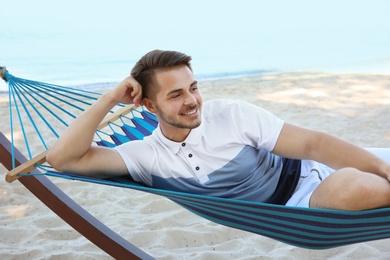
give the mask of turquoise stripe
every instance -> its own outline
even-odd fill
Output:
[[[296,233],[296,228],[300,229],[299,234],[306,236],[311,236],[312,233],[308,233],[307,230],[316,232],[318,237],[326,238],[330,235],[336,237],[342,238],[351,236],[351,234],[344,234],[347,232],[356,232],[360,233],[364,231],[380,230],[387,227],[390,220],[388,218],[386,225],[380,226],[371,227],[367,226],[355,227],[342,227],[342,225],[336,228],[330,227],[322,227],[330,222],[327,221],[319,222],[315,225],[296,223],[293,218],[291,221],[280,220],[279,218],[280,212],[273,212],[273,214],[265,213],[260,210],[252,214],[247,214],[240,212],[236,210],[227,210],[223,209],[224,205],[220,203],[216,205],[208,206],[209,202],[204,200],[202,203],[195,203],[186,199],[188,198],[182,198],[185,202],[197,207],[201,209],[207,208],[210,212],[214,212],[222,217],[227,216],[225,217],[233,218],[240,221],[245,221],[251,224],[257,225],[261,225],[262,221],[267,221],[272,223],[265,224],[268,226],[272,224],[282,228],[286,231],[290,231]],[[307,220],[310,220],[311,217],[306,215]],[[372,223],[376,223],[376,219],[372,219]],[[181,200],[176,198],[171,200],[177,201]],[[271,216],[272,217],[262,216],[264,214]],[[291,229],[285,228],[290,226],[293,229]],[[277,214],[278,218],[274,218]],[[254,220],[248,218],[250,218],[256,219]]]
[[[248,223],[247,230],[254,228],[251,224],[257,226],[272,227],[276,230],[280,230],[284,232],[289,232],[293,234],[307,237],[310,239],[313,237],[324,239],[346,239],[357,234],[362,235],[368,235],[374,233],[378,230],[382,232],[386,225],[373,228],[367,226],[351,228],[329,228],[315,225],[309,225],[293,222],[295,221],[283,221],[277,218],[280,216],[275,212],[269,217],[262,216],[256,214],[264,214],[264,212],[259,210],[254,214],[246,214],[236,210],[226,210],[222,208],[224,205],[219,204],[217,208],[215,205],[208,206],[208,202],[204,201],[201,203],[194,203],[183,198],[184,202],[203,210],[207,208],[209,212],[220,216],[223,218],[225,217]],[[328,222],[317,223],[322,226],[328,223]],[[350,234],[345,234],[346,231],[356,233]],[[269,223],[264,223],[261,221],[266,221]],[[236,222],[232,222],[234,227],[235,223]],[[323,233],[318,234],[319,231]],[[177,202],[177,199],[173,200]]]
[[[340,232],[340,229],[345,228],[353,232],[354,228],[347,225],[365,225],[371,223],[390,222],[390,209],[386,210],[387,216],[382,216],[373,217],[374,213],[370,213],[369,219],[366,212],[357,212],[361,214],[353,214],[353,218],[345,218],[351,216],[354,212],[344,211],[344,214],[338,212],[337,216],[329,217],[313,215],[315,209],[309,209],[307,212],[306,208],[301,208],[298,212],[296,208],[292,210],[297,213],[293,213],[289,211],[278,211],[278,220],[274,220],[275,222],[288,224],[292,221],[307,221],[319,223],[325,223],[337,226],[337,228],[326,227],[320,227],[315,230],[322,231],[330,230],[330,232]],[[203,206],[205,202],[205,197],[207,200],[207,204],[212,205],[209,207],[215,207],[223,205],[224,207],[231,208],[231,210],[227,209],[222,209],[233,214],[246,215],[245,211],[250,211],[252,217],[259,217],[255,214],[262,214],[275,215],[275,210],[273,204],[257,203],[247,205],[246,201],[238,201],[236,200],[234,204],[229,203],[233,200],[228,199],[217,201],[213,201],[210,197],[206,196],[198,198],[187,198],[185,194],[181,197]],[[298,222],[296,224],[303,228],[308,228],[313,225],[305,224]],[[258,208],[257,205],[269,205],[269,209]],[[333,210],[326,210],[322,209],[323,214],[327,214]],[[281,217],[288,219],[287,221],[279,219]],[[173,196],[169,196],[173,199],[177,199]],[[375,210],[371,210],[368,212],[375,212]],[[307,217],[310,213],[310,218]]]
[[[390,236],[388,233],[368,236],[361,236],[357,238],[353,239],[349,239],[341,240],[334,239],[330,236],[329,238],[331,242],[322,242],[315,239],[316,237],[314,236],[310,239],[303,239],[297,238],[293,232],[290,236],[281,234],[277,232],[269,231],[263,229],[253,228],[248,228],[248,226],[239,224],[232,222],[223,220],[219,218],[216,218],[188,209],[192,212],[204,218],[214,222],[220,224],[231,227],[252,232],[257,234],[266,236],[285,243],[296,246],[309,249],[325,249],[332,248],[355,243],[381,239],[387,238]],[[390,229],[387,229],[383,232],[390,231]],[[283,230],[278,228],[277,231]],[[277,215],[274,216],[277,217]]]
[[[130,141],[125,135],[117,134],[119,133],[114,133],[113,136],[115,136],[120,142],[121,143],[125,143]]]
[[[371,218],[369,222],[365,220],[363,223],[375,223],[378,221],[387,223],[381,226],[373,227],[366,226],[350,228],[347,227],[342,230],[357,232],[356,234],[340,234],[339,228],[328,228],[323,226],[329,223],[334,223],[337,221],[343,221],[343,216],[341,211],[337,212],[338,219],[329,219],[324,217],[310,216],[306,214],[322,212],[328,213],[328,210],[318,210],[297,208],[274,205],[262,203],[257,204],[267,209],[254,209],[250,206],[256,206],[256,203],[244,201],[235,200],[234,203],[238,203],[241,205],[231,205],[232,200],[228,200],[226,204],[222,203],[225,199],[155,189],[130,183],[119,183],[97,179],[89,180],[84,177],[64,177],[66,178],[91,181],[91,182],[128,188],[146,191],[167,197],[188,208],[187,204],[199,209],[199,211],[191,210],[197,214],[214,222],[268,236],[272,236],[279,240],[284,241],[292,239],[296,241],[287,243],[301,246],[305,244],[314,243],[318,245],[309,248],[325,248],[330,244],[322,239],[330,239],[335,246],[343,244],[347,244],[389,237],[390,227],[389,228],[390,217],[383,217]],[[291,213],[275,211],[274,208],[284,209],[290,211],[295,211],[294,215],[296,219],[316,219],[318,225],[300,224],[294,223],[294,216],[291,221],[279,220],[280,215],[291,215]],[[210,213],[214,213],[222,218],[217,218],[198,212],[206,209]],[[248,223],[248,225],[240,224],[236,222],[223,219],[227,216],[230,218]],[[253,214],[246,215],[239,210],[253,210]],[[371,210],[376,213],[389,212],[390,215],[390,209],[383,210]],[[356,215],[356,212],[345,211],[344,216]],[[319,231],[324,232],[329,232],[329,234],[318,234],[309,232],[310,230],[315,232]],[[256,218],[260,221],[247,219],[248,216]],[[267,214],[271,216],[269,218],[262,216],[258,214]],[[275,224],[266,224],[261,221],[270,221]],[[281,234],[277,234],[281,232],[286,232],[291,235]],[[224,206],[231,207],[232,209],[223,209]],[[273,228],[274,232],[265,230]],[[355,220],[349,220],[348,223],[353,223]],[[234,217],[232,213],[240,215]],[[359,213],[364,216],[366,212]],[[309,231],[299,230],[301,229],[306,229]],[[299,235],[306,237],[302,239]],[[379,234],[388,231],[386,234]]]
[[[144,138],[144,134],[142,134],[139,130],[134,127],[131,126],[127,124],[124,124],[123,127],[136,137],[138,140],[142,140]]]
[[[224,212],[219,212],[224,205],[222,202],[226,200],[229,207],[233,207],[230,200],[192,194],[181,193],[172,191],[160,190],[129,183],[122,183],[76,176],[70,176],[52,172],[47,172],[48,175],[72,179],[87,181],[101,184],[134,189],[149,192],[167,197],[175,201],[183,199],[186,203],[178,203],[198,215],[217,223],[237,228],[270,237],[286,243],[306,248],[319,249],[324,249],[354,243],[390,237],[389,218],[373,218],[370,222],[375,223],[377,219],[387,220],[387,223],[382,226],[372,228],[363,226],[360,233],[354,234],[355,237],[346,237],[342,235],[331,234],[334,229],[330,227],[331,233],[327,236],[323,234],[318,235],[310,232],[301,231],[295,222],[282,221],[288,228],[277,224],[278,219],[281,214],[289,214],[286,212],[279,212],[283,208],[288,211],[297,212],[292,215],[299,216],[298,220],[309,216],[300,216],[302,214],[306,214],[322,212],[327,213],[328,210],[317,210],[288,207],[268,204],[234,200],[234,203],[239,203],[234,213],[238,213],[242,209],[246,209],[257,204],[266,209],[254,209],[254,215],[250,217],[257,217],[261,220],[271,220],[275,222],[272,226],[264,223],[246,219],[244,215],[237,217],[227,214],[233,220],[226,220]],[[315,231],[327,224],[327,218],[321,217],[315,217],[313,218],[326,220],[323,222],[317,222],[318,225],[308,225],[307,228]],[[216,218],[201,212],[206,209],[208,213],[215,213],[221,218]],[[379,211],[371,210],[376,213],[390,212],[390,209],[383,209]],[[269,214],[269,218],[255,215],[260,213]],[[235,220],[245,221],[249,225],[245,225],[235,222]],[[345,211],[344,214],[349,217],[354,212]],[[342,219],[343,215],[340,210],[337,215]],[[323,241],[328,237],[330,241]],[[305,237],[298,237],[303,234]],[[359,228],[354,230],[359,232]],[[195,211],[191,206],[195,207]],[[361,215],[365,215],[364,211]]]
[[[153,132],[155,129],[155,127],[151,125],[144,120],[138,117],[134,117],[131,119],[135,121],[139,124],[144,128],[150,132]]]

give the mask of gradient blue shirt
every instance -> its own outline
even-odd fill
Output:
[[[160,188],[206,195],[255,201],[267,202],[276,191],[283,169],[284,159],[271,153],[274,148],[284,123],[284,122],[269,112],[259,107],[243,101],[231,100],[214,100],[203,103],[202,122],[199,127],[192,130],[184,142],[173,142],[164,136],[159,127],[149,136],[143,140],[132,141],[121,145],[115,148],[122,157],[133,179],[146,185]]]

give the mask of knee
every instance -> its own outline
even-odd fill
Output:
[[[374,174],[360,171],[356,169],[352,170],[348,168],[350,173],[353,173],[349,176],[347,184],[347,189],[348,193],[357,195],[358,198],[361,197],[369,199],[378,198],[390,198],[390,184],[388,180],[384,178]]]
[[[361,210],[386,206],[390,206],[390,184],[386,179],[370,173],[362,172],[353,168],[345,168],[337,171],[331,175],[317,187],[313,194],[310,202],[310,206],[346,210]]]
[[[334,177],[333,187],[331,189],[331,193],[335,194],[335,198],[337,201],[337,206],[339,209],[354,210],[360,210],[360,205],[362,204],[362,200],[366,200],[367,197],[371,198],[374,190],[373,187],[362,178],[360,177],[360,173],[357,169],[351,168],[344,168],[335,173],[332,177]]]
[[[376,175],[369,173],[365,173],[366,176],[359,178],[355,178],[351,183],[347,189],[348,194],[345,194],[345,203],[346,209],[353,210],[363,210],[377,208],[386,207],[390,206],[390,183],[385,179]]]

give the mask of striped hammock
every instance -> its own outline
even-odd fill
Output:
[[[192,212],[213,222],[265,236],[285,243],[304,248],[315,249],[324,249],[362,242],[381,239],[390,238],[390,208],[376,209],[356,212],[335,210],[301,208],[222,198],[159,189],[143,186],[126,177],[110,179],[99,179],[57,172],[47,165],[34,162],[34,166],[41,170],[42,174],[69,179],[138,190],[164,196]],[[14,137],[15,133],[22,137],[26,152],[32,161],[34,161],[30,144],[40,142],[44,151],[49,146],[46,141],[48,134],[58,138],[58,127],[67,127],[68,123],[100,96],[97,92],[66,87],[18,78],[13,76],[3,69],[2,74],[8,84],[11,137],[12,144],[20,142]],[[146,110],[131,108],[129,113],[113,117],[116,121],[111,120],[95,133],[95,144],[111,147],[150,135],[157,125],[157,118]],[[21,177],[27,178],[29,174],[25,172],[9,179]],[[125,106],[120,106],[112,111],[113,115]],[[34,135],[39,137],[32,140],[28,139]],[[19,121],[18,128],[14,122]]]

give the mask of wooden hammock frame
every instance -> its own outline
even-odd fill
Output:
[[[74,201],[68,196],[45,176],[41,175],[36,175],[25,177],[19,177],[18,173],[40,173],[35,168],[34,164],[46,162],[46,151],[31,160],[27,160],[21,152],[14,148],[14,153],[16,168],[12,170],[12,144],[1,131],[0,134],[0,162],[9,171],[6,178],[8,182],[10,182],[17,179],[40,200],[62,219],[82,235],[111,256],[116,259],[154,259],[152,257],[126,240],[110,229],[94,217]],[[109,121],[114,121],[122,115],[128,113],[132,108],[132,106],[128,106],[119,110],[105,119],[98,128],[100,129],[107,125]]]

